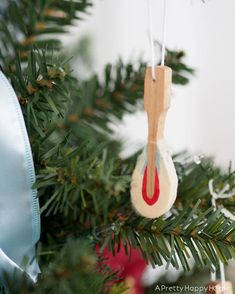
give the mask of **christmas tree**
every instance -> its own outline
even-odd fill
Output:
[[[112,136],[113,131],[109,124],[115,119],[121,121],[124,114],[135,112],[143,98],[143,84],[146,62],[137,60],[135,64],[125,64],[120,60],[114,64],[108,64],[105,68],[101,79],[96,74],[84,80],[74,74],[70,58],[62,48],[59,35],[66,32],[76,19],[78,23],[93,3],[88,0],[34,0],[9,0],[1,4],[0,25],[0,57],[1,69],[11,83],[17,95],[24,117],[33,153],[37,179],[34,187],[38,190],[41,212],[42,231],[37,253],[42,272],[36,285],[27,282],[27,277],[21,277],[17,284],[9,278],[9,283],[12,293],[110,293],[126,293],[128,285],[120,273],[110,268],[102,252],[106,251],[113,256],[123,250],[128,257],[138,251],[145,262],[150,264],[154,267],[162,265],[164,261],[176,268],[182,267],[186,272],[190,270],[189,259],[192,255],[197,268],[213,270],[218,267],[220,261],[225,264],[235,256],[235,222],[224,214],[223,209],[235,213],[235,197],[217,200],[218,209],[214,211],[211,202],[211,196],[208,185],[212,178],[215,189],[219,191],[229,184],[228,194],[235,189],[235,177],[231,169],[226,173],[215,167],[211,158],[195,159],[187,153],[175,154],[174,160],[179,180],[178,196],[175,204],[168,214],[156,219],[150,220],[137,215],[130,202],[130,187],[131,177],[138,154],[125,159],[120,158],[121,143]],[[172,51],[167,49],[166,64],[173,69],[173,83],[186,85],[194,71],[184,63],[184,51]]]

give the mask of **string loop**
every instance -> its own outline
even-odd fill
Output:
[[[149,30],[148,29],[149,34],[150,47],[151,55],[151,71],[152,79],[154,80],[156,79],[155,72],[155,61],[156,61],[154,44],[153,31],[153,24],[151,4],[151,0],[148,0],[148,10]],[[162,37],[161,57],[161,66],[164,66],[165,61],[166,41],[166,32],[167,12],[167,0],[164,0],[164,9],[163,18]]]

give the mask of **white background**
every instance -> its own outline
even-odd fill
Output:
[[[235,161],[235,78],[235,0],[211,0],[204,4],[199,0],[168,0],[167,46],[171,49],[184,49],[187,54],[186,62],[196,69],[196,75],[187,87],[174,87],[172,105],[167,118],[165,137],[168,144],[176,151],[187,149],[195,153],[201,153],[215,156],[217,162],[226,168],[230,160]],[[84,17],[86,21],[80,22],[78,27],[73,28],[70,36],[66,38],[66,43],[76,42],[85,35],[90,35],[93,41],[92,48],[94,56],[94,71],[100,72],[106,62],[114,63],[120,55],[127,61],[142,53],[148,60],[149,56],[149,45],[147,37],[148,20],[147,16],[147,0],[95,0],[95,6],[90,10],[91,14]],[[145,114],[139,112],[133,117],[125,117],[123,126],[116,135],[122,135],[125,141],[131,135],[131,140],[126,145],[143,145],[146,140],[146,119]],[[163,0],[153,0],[152,11],[154,22],[154,37],[160,41],[162,33]]]

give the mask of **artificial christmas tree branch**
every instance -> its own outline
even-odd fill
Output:
[[[234,237],[235,223],[223,216],[220,211],[212,212],[212,208],[202,212],[198,209],[199,203],[197,203],[193,210],[175,211],[173,208],[173,214],[169,217],[165,219],[161,218],[151,221],[132,215],[127,220],[114,225],[107,238],[108,248],[115,253],[121,247],[120,243],[122,242],[129,256],[131,248],[139,248],[146,260],[151,262],[153,266],[159,266],[163,264],[163,260],[177,268],[181,264],[186,272],[190,270],[188,263],[189,256],[193,256],[196,264],[199,268],[208,267],[212,269],[214,265],[217,269],[219,260],[226,264],[229,259],[234,257],[235,242]]]
[[[72,24],[74,20],[81,20],[81,17],[92,4],[90,0],[79,0],[69,1],[65,0],[57,1],[47,1],[37,0],[35,1],[9,1],[6,9],[1,17],[2,21],[0,26],[1,36],[1,40],[4,45],[1,49],[0,54],[1,58],[3,59],[7,58],[7,68],[12,65],[9,61],[13,63],[16,55],[20,56],[21,60],[26,60],[28,55],[28,51],[33,44],[37,44],[37,47],[45,47],[45,46],[59,49],[61,43],[58,37],[53,34],[63,33],[67,31],[67,27]],[[24,12],[24,18],[22,18],[21,12]]]

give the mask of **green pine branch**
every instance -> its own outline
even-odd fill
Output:
[[[27,59],[29,50],[32,45],[35,45],[39,48],[45,48],[45,47],[59,50],[61,43],[59,36],[59,34],[67,32],[69,26],[71,26],[75,20],[81,20],[84,14],[87,13],[88,8],[92,6],[92,2],[88,0],[62,0],[58,1],[54,0],[48,1],[41,0],[29,1],[25,0],[19,1],[13,1],[11,0],[1,16],[0,29],[2,45],[0,51],[0,57],[3,68],[7,71],[14,68],[14,61],[17,55],[22,61]]]
[[[106,78],[102,83],[96,74],[88,80],[80,84],[81,92],[81,100],[75,100],[71,112],[72,118],[83,119],[92,124],[100,127],[104,130],[110,132],[108,125],[115,119],[121,120],[124,113],[135,113],[138,102],[143,100],[143,82],[145,73],[146,63],[140,62],[137,67],[130,63],[125,65],[120,59],[116,65],[109,64],[105,67],[103,76]],[[177,51],[167,50],[166,60],[166,64],[173,69],[173,83],[184,85],[188,83],[190,78],[194,72],[193,68],[188,67],[184,62],[185,53],[182,51]]]
[[[224,193],[234,193],[234,197],[232,194],[229,199],[224,198],[222,199],[217,199],[216,202],[217,207],[225,208],[229,210],[233,214],[235,211],[235,175],[230,166],[227,172],[222,172],[219,168],[215,166],[212,159],[210,158],[203,157],[196,163],[193,157],[186,153],[182,153],[175,156],[174,158],[180,183],[178,189],[178,194],[176,202],[177,207],[189,206],[193,207],[199,199],[201,201],[200,208],[205,209],[211,207],[211,202],[212,196],[209,190],[209,181],[213,179],[213,184],[214,192],[220,195],[220,192],[224,187],[228,185],[228,190]]]
[[[202,211],[199,207],[200,202],[197,202],[193,209],[176,210],[172,209],[172,214],[168,217],[149,220],[137,217],[133,214],[129,217],[122,217],[122,221],[114,222],[112,226],[109,230],[103,230],[106,234],[100,234],[98,240],[104,248],[106,245],[114,254],[119,251],[121,246],[124,246],[126,254],[130,256],[132,248],[136,248],[140,250],[145,260],[154,266],[163,264],[163,260],[177,268],[181,265],[185,271],[189,271],[190,267],[188,261],[192,255],[196,264],[200,268],[206,267],[211,269],[218,268],[220,260],[224,263],[235,257],[235,223],[226,217],[218,209],[215,213],[212,208]]]

